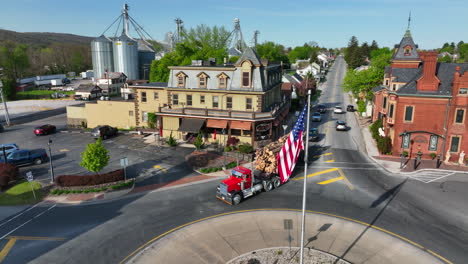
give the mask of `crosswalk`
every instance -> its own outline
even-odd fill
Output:
[[[425,170],[421,171],[417,171],[408,175],[408,177],[425,183],[429,183],[455,174],[456,173],[452,171],[436,170]]]

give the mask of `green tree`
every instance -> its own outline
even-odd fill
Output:
[[[229,58],[229,62],[234,63],[236,63],[240,57],[241,56],[231,56],[233,57]]]
[[[157,117],[155,113],[150,113],[152,112],[148,113],[148,124],[149,128],[154,129],[156,125],[157,119]]]
[[[267,59],[270,61],[278,62],[282,61],[284,63],[289,63],[289,59],[286,55],[284,50],[284,46],[275,43],[271,41],[267,41],[269,42],[265,42],[262,44],[258,44],[256,49],[258,54],[261,58]]]
[[[368,46],[367,42],[365,42],[361,45],[360,50],[360,52],[363,57],[366,57],[370,59],[370,51],[371,51],[369,46]]]
[[[452,62],[452,58],[448,55],[443,56],[445,57],[441,57],[437,60],[440,62],[450,63]]]
[[[375,51],[373,50],[378,50],[379,48],[377,42],[374,40],[373,40],[370,47],[370,52]]]
[[[82,160],[80,165],[85,168],[92,172],[96,173],[102,170],[107,165],[110,158],[108,151],[102,144],[102,140],[100,137],[95,143],[91,143],[87,145],[87,147],[85,151],[81,153]]]
[[[354,69],[364,64],[364,57],[359,46],[359,42],[355,36],[352,36],[349,42],[345,52],[345,60],[348,64],[349,68]]]
[[[29,65],[28,50],[28,46],[24,44],[20,44],[10,41],[6,41],[0,47],[0,64],[3,69],[3,73],[7,78],[15,80],[23,77]]]
[[[72,54],[71,61],[71,67],[70,69],[75,72],[82,72],[84,69],[85,71],[84,59],[82,53],[78,51],[76,51]]]
[[[203,148],[204,146],[202,135],[203,134],[199,132],[196,139],[194,143],[193,143],[197,150],[199,150]]]
[[[460,55],[459,62],[468,62],[468,43],[464,43],[466,44],[461,44],[458,50],[458,51]]]

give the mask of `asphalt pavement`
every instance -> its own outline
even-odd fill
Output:
[[[118,263],[138,251],[139,247],[175,228],[203,218],[234,211],[256,209],[301,209],[304,162],[297,165],[294,177],[286,184],[278,189],[249,198],[236,207],[226,205],[215,198],[216,180],[165,190],[132,194],[121,199],[92,205],[65,206],[50,204],[41,204],[22,215],[0,221],[0,258],[5,263]],[[359,221],[388,230],[406,243],[420,245],[419,249],[430,254],[444,263],[468,263],[468,208],[465,194],[453,187],[442,188],[440,184],[453,182],[456,175],[446,177],[443,182],[429,184],[400,175],[390,174],[367,157],[362,148],[362,137],[357,126],[353,125],[354,114],[348,113],[336,115],[328,110],[322,122],[314,124],[322,134],[320,141],[311,145],[307,177],[307,210],[331,214]],[[346,106],[347,102],[341,89],[341,81],[345,71],[344,61],[340,56],[330,70],[320,101],[331,107],[337,105]],[[334,122],[338,119],[346,120],[352,129],[345,132],[335,131]],[[174,177],[183,177],[184,171],[174,173]],[[242,229],[242,225],[231,228]]]

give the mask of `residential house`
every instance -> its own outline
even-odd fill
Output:
[[[100,87],[93,84],[80,84],[76,90],[75,88],[75,98],[80,97],[83,99],[88,100],[99,97],[102,93],[102,89]]]
[[[103,76],[105,78],[97,79],[96,81],[96,85],[99,86],[102,90],[102,94],[105,96],[111,96],[120,95],[121,93],[121,89],[127,81],[127,77],[124,73],[120,72],[105,72]]]
[[[457,161],[461,153],[468,150],[468,122],[466,117],[468,109],[468,63],[437,63],[438,51],[418,51],[412,37],[409,28],[399,44],[395,46],[395,52],[392,58],[390,66],[386,67],[382,85],[373,89],[374,96],[373,103],[373,120],[382,119],[384,128],[384,133],[392,139],[392,154],[398,156],[405,151],[409,153],[411,158],[415,158],[416,153],[421,152],[426,159],[434,154],[452,161]]]

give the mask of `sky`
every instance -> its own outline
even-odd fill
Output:
[[[391,47],[401,41],[407,27],[409,14],[411,10],[411,30],[414,41],[423,49],[439,48],[446,42],[468,41],[468,30],[466,16],[468,8],[464,0],[295,0],[291,1],[263,0],[173,0],[168,1],[154,0],[80,0],[76,1],[64,0],[1,0],[0,28],[22,32],[49,32],[68,33],[89,36],[100,36],[120,14],[124,3],[128,3],[130,7],[130,15],[156,40],[163,40],[166,32],[175,31],[175,18],[180,17],[184,22],[185,28],[195,27],[200,24],[223,26],[232,31],[234,18],[239,18],[244,38],[248,44],[252,39],[254,30],[260,31],[259,42],[273,41],[288,47],[298,46],[310,41],[315,41],[321,46],[333,48],[346,46],[351,36],[355,35],[361,43],[376,40],[379,46]],[[105,35],[114,36],[116,30],[114,26]]]

